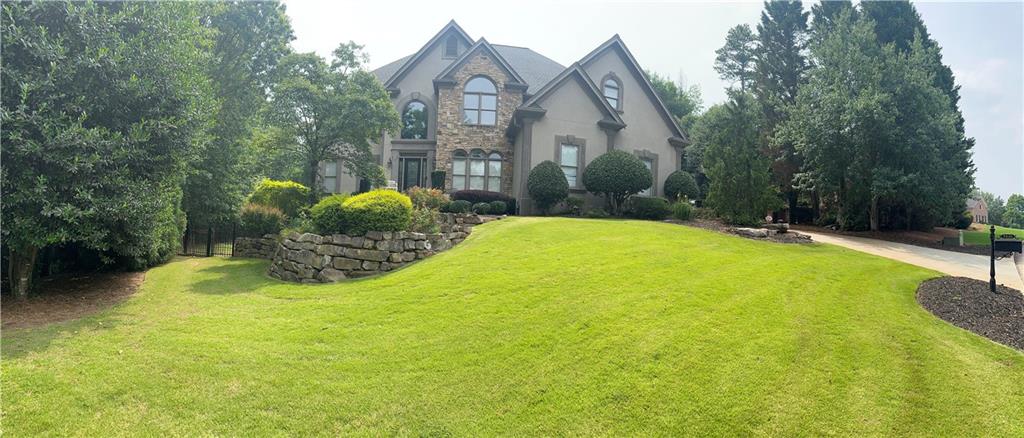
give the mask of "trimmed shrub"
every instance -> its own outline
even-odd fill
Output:
[[[469,201],[463,200],[456,200],[449,203],[447,207],[447,211],[451,213],[467,213],[472,209],[472,205]]]
[[[461,190],[451,194],[451,200],[466,200],[472,205],[480,202],[489,203],[495,201],[501,201],[506,203],[506,213],[513,214],[516,210],[516,199],[499,192],[495,192],[480,190]]]
[[[412,187],[406,191],[415,208],[426,208],[438,210],[449,202],[448,197],[441,190],[416,187]]]
[[[675,219],[683,221],[687,221],[691,220],[694,216],[694,207],[684,200],[682,201],[678,201],[672,205],[672,215]]]
[[[346,194],[337,194],[323,198],[315,205],[310,210],[310,220],[314,231],[320,234],[333,234],[342,233],[346,230],[345,217],[343,206],[344,201],[350,197]]]
[[[485,202],[479,202],[472,205],[472,211],[477,214],[488,214],[490,210],[490,204]]]
[[[632,197],[629,202],[628,215],[633,218],[639,219],[656,220],[662,220],[669,216],[672,212],[669,206],[668,201],[662,198],[646,197]]]
[[[506,203],[502,201],[493,201],[489,203],[489,214],[498,215],[505,214],[507,207]]]
[[[439,221],[439,214],[437,210],[428,208],[415,208],[412,215],[409,231],[423,233],[436,233],[440,230]]]
[[[585,204],[585,200],[583,197],[575,196],[569,196],[566,200],[566,205],[569,213],[573,215],[580,216],[582,212],[583,207]]]
[[[583,213],[583,217],[599,219],[604,218],[608,218],[609,214],[605,210],[601,209],[590,209]]]
[[[682,170],[677,170],[668,176],[664,184],[664,191],[665,197],[671,200],[688,199],[698,199],[699,195],[699,189],[695,179],[692,174]]]
[[[290,218],[294,218],[298,215],[299,211],[308,205],[310,194],[310,189],[304,185],[291,181],[279,181],[267,179],[263,179],[257,186],[255,190],[249,197],[249,203],[263,205],[277,208]]]
[[[527,183],[528,191],[535,204],[542,214],[548,214],[551,208],[563,201],[569,196],[569,188],[565,175],[560,166],[549,159],[540,163],[529,172]]]
[[[346,234],[356,235],[363,234],[367,231],[406,231],[410,225],[413,207],[409,197],[393,190],[379,189],[350,197],[343,202],[342,207]]]
[[[613,150],[594,159],[585,169],[582,176],[583,184],[589,192],[605,197],[611,207],[611,213],[616,215],[620,214],[627,199],[632,195],[651,187],[653,176],[651,172],[637,156],[621,150]]]
[[[446,172],[443,170],[435,170],[430,173],[431,183],[431,187],[435,189],[443,189],[446,175]]]
[[[281,210],[274,207],[258,204],[248,203],[243,206],[240,212],[240,235],[247,237],[261,237],[266,234],[277,234],[282,230],[286,223],[286,219],[285,215]]]
[[[961,230],[969,228],[973,221],[973,216],[970,211],[965,211],[958,217],[956,219],[954,223],[954,227]]]

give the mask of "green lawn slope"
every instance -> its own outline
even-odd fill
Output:
[[[115,308],[87,319],[40,328],[5,331],[2,335],[3,433],[8,436],[61,435],[377,435],[463,436],[520,435],[821,435],[1024,436],[1024,354],[949,325],[918,307],[913,296],[918,283],[937,273],[828,245],[784,245],[747,240],[678,225],[636,221],[512,218],[478,226],[471,237],[456,248],[382,277],[327,285],[285,284],[265,277],[266,261],[221,258],[181,259],[150,271],[140,293]]]

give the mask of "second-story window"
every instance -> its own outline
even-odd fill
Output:
[[[621,84],[613,77],[607,77],[603,82],[603,93],[605,98],[611,107],[617,110],[621,110]]]
[[[477,77],[469,80],[464,89],[464,102],[463,107],[464,119],[464,123],[474,125],[494,126],[496,123],[497,99],[497,91],[493,82],[484,77]]]
[[[405,109],[402,115],[402,122],[401,139],[427,139],[427,114],[426,105],[419,101],[412,101],[406,105]]]

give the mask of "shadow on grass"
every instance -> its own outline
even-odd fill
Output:
[[[270,262],[262,259],[232,258],[225,263],[199,269],[197,273],[204,277],[210,277],[195,282],[189,285],[189,292],[212,295],[219,295],[252,292],[265,286],[280,283],[268,277],[266,272]]]
[[[115,310],[125,303],[121,302],[96,314],[71,320],[52,323],[42,326],[4,329],[0,342],[0,356],[5,360],[17,359],[33,353],[47,350],[55,340],[87,331],[92,332],[108,331],[123,323],[123,316]]]

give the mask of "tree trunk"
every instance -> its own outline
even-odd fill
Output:
[[[318,175],[319,171],[319,161],[314,160],[309,162],[309,184],[311,200],[311,203],[315,203],[318,201],[320,190],[317,184]]]
[[[9,254],[9,280],[16,299],[20,301],[26,299],[31,288],[35,262],[38,252],[38,248],[34,247],[25,247],[21,251],[17,251],[12,248]]]
[[[869,214],[870,218],[870,231],[879,231],[879,223],[878,200],[878,196],[872,196],[871,201]]]

